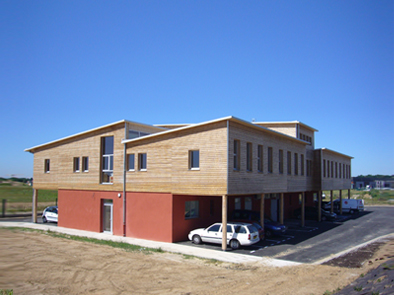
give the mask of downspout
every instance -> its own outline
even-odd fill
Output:
[[[124,143],[124,153],[123,177],[123,235],[125,238],[126,234],[126,164],[127,160],[126,149],[126,143]],[[128,132],[127,128],[127,124],[125,121],[125,139],[127,139],[127,132]]]

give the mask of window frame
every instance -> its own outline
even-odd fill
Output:
[[[248,172],[252,172],[253,170],[252,160],[253,160],[252,154],[253,152],[253,146],[251,142],[247,142],[246,147],[246,169]]]
[[[138,170],[141,171],[147,171],[147,153],[139,153],[138,156]]]
[[[290,175],[292,174],[292,164],[291,155],[291,151],[287,151],[287,174]]]
[[[283,154],[283,150],[281,149],[279,149],[279,174],[283,174],[283,167],[284,169],[283,161],[284,159]]]
[[[44,162],[44,173],[50,173],[50,159],[45,159]]]
[[[240,140],[235,139],[233,143],[233,170],[236,171],[240,171]]]
[[[298,175],[298,168],[299,170],[298,163],[298,153],[294,153],[294,175]]]
[[[263,173],[263,145],[258,145],[257,150],[258,148],[257,155],[257,166],[258,172]]]
[[[82,159],[82,172],[89,172],[89,157],[87,156],[83,156]]]
[[[305,174],[305,163],[304,154],[301,154],[301,161],[300,159],[301,163],[301,176],[304,176]]]
[[[135,154],[133,153],[131,154],[127,154],[127,171],[135,171]],[[131,156],[133,159],[132,167],[131,168],[130,162]]]
[[[189,170],[200,170],[200,151],[198,150],[189,150]],[[194,166],[195,162],[195,158],[196,154],[198,156],[197,161],[198,161],[197,166]]]
[[[107,136],[101,137],[101,164],[100,183],[103,184],[113,184],[113,178],[114,156],[114,135],[109,135],[111,136]],[[112,138],[112,147],[108,146],[106,146],[106,142],[108,138]],[[113,153],[107,153],[107,155],[105,149],[109,149]],[[109,177],[108,178],[109,181],[104,181],[105,177]]]
[[[76,173],[80,172],[80,157],[74,157],[73,160],[73,172]]]
[[[185,201],[185,220],[190,219],[194,219],[199,218],[199,201],[197,200],[193,200],[189,201]],[[187,212],[191,212],[191,210],[195,210],[193,215],[191,215],[187,216]]]
[[[272,147],[268,147],[268,173],[273,173],[273,149]]]

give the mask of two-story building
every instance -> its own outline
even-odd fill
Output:
[[[159,125],[148,125],[124,120],[30,148],[25,150],[34,154],[34,205],[41,189],[58,189],[59,226],[145,239],[170,242],[186,240],[189,231],[219,221],[227,222],[228,215],[235,209],[257,210],[263,215],[283,223],[284,218],[290,218],[294,209],[321,202],[321,191],[326,190],[349,190],[351,183],[351,157],[325,148],[315,150],[314,143],[316,130],[300,122],[247,122],[231,116],[197,124]]]

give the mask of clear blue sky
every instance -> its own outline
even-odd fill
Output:
[[[30,1],[1,0],[0,5],[0,118],[2,138],[0,148],[0,176],[7,177],[12,174],[31,178],[33,170],[33,156],[24,149],[123,119],[150,124],[169,123],[196,123],[231,115],[249,121],[300,121],[319,130],[316,134],[316,148],[326,147],[354,157],[352,164],[352,175],[367,174],[394,174],[394,1],[322,1],[163,1]]]

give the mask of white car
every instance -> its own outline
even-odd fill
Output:
[[[254,244],[260,241],[259,234],[258,230],[251,224],[235,222],[228,222],[227,225],[227,244],[233,249],[238,249],[241,245],[246,246]],[[193,243],[198,244],[202,242],[214,243],[218,244],[222,244],[222,223],[216,223],[206,228],[202,228],[193,230],[189,233],[188,237]]]
[[[50,222],[58,222],[58,207],[56,206],[51,206],[46,208],[45,208],[42,215],[42,219],[43,223]]]

